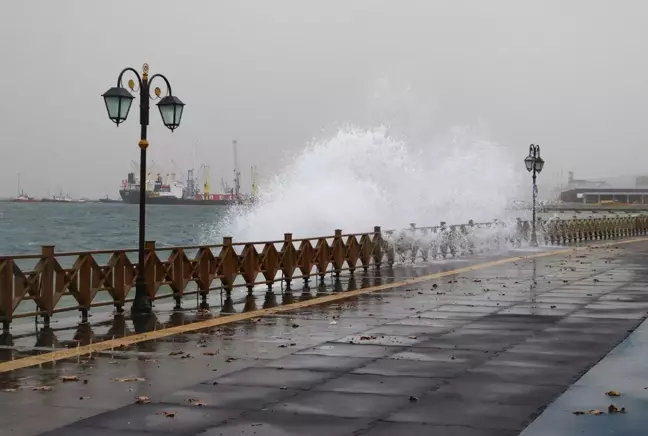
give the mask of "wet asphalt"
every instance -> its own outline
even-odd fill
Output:
[[[135,344],[128,347],[0,374],[1,435],[136,435],[369,435],[518,435],[550,404],[549,413],[566,390],[643,322],[648,306],[646,259],[648,243],[636,243],[534,259],[523,259],[462,274],[371,293],[332,303]],[[174,313],[158,310],[157,315],[140,324],[122,318],[34,333],[23,332],[3,338],[0,360],[11,360],[60,347],[68,347],[223,315],[189,310]],[[529,252],[511,252],[496,256],[440,261],[432,264],[385,269],[335,283],[329,279],[307,291],[261,293],[233,306],[237,312],[299,301],[346,290],[397,281]],[[540,417],[523,435],[578,434],[561,432],[561,419]],[[553,413],[578,423],[607,417],[572,414],[572,403]],[[632,410],[608,418],[633,420]]]

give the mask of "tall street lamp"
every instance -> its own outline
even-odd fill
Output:
[[[542,170],[544,165],[544,161],[540,156],[540,146],[538,145],[531,144],[529,148],[529,155],[524,160],[525,165],[527,170],[532,173],[533,194],[532,219],[532,225],[531,246],[536,247],[538,246],[536,231],[536,202],[537,192],[536,177]]]
[[[145,273],[145,215],[146,193],[146,151],[149,144],[147,137],[147,127],[149,123],[150,100],[160,100],[157,104],[164,125],[173,132],[179,126],[183,113],[184,103],[172,94],[171,86],[167,78],[161,74],[156,74],[149,78],[149,65],[144,63],[141,76],[135,69],[128,67],[122,70],[117,79],[117,86],[111,88],[102,95],[104,99],[109,118],[118,126],[126,120],[134,97],[130,92],[139,92],[140,102],[140,118],[141,132],[139,144],[140,152],[140,168],[139,219],[139,248],[138,272],[135,284],[136,292],[131,311],[135,315],[152,313],[152,302],[148,295]],[[161,89],[157,86],[151,94],[151,84],[158,77],[165,82],[168,95],[161,97]],[[127,71],[133,73],[137,80],[129,79],[128,84],[130,91],[122,87],[122,78]]]

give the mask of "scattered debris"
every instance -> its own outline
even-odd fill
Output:
[[[121,382],[144,382],[145,380],[145,378],[141,377],[124,377],[120,378],[115,378],[114,381]]]
[[[2,389],[2,392],[6,392],[8,393],[12,392],[16,392],[19,390],[15,388],[5,388],[7,389]]]
[[[81,400],[89,399],[92,397],[86,396],[82,396],[78,399]]]
[[[187,400],[190,404],[198,407],[202,407],[207,405],[206,403],[201,400],[191,398]]]
[[[226,363],[230,363],[238,359],[232,357],[228,357],[225,361]]]
[[[35,391],[50,391],[54,388],[51,386],[35,386],[37,387],[32,387],[32,390]]]
[[[297,324],[292,324],[292,328],[298,328],[301,326]]]
[[[151,401],[150,397],[146,396],[140,396],[136,398],[135,403],[138,404],[149,404]]]
[[[586,415],[584,414],[591,415],[595,415],[597,416],[605,414],[605,413],[601,411],[596,409],[591,409],[593,410],[583,411],[577,411],[571,412],[575,415]]]
[[[168,418],[174,418],[176,414],[175,412],[162,411],[157,413],[158,415],[162,415]]]
[[[185,353],[186,352],[180,350],[178,351],[171,351],[169,354],[169,356],[171,356],[184,355]]]
[[[204,354],[202,355],[209,356],[216,356],[218,353],[218,351],[207,351],[202,353]]]
[[[409,399],[409,401],[414,402],[418,401],[419,399],[418,397],[414,396],[410,396]]]
[[[626,408],[622,406],[623,407],[619,408],[613,404],[610,404],[608,407],[608,412],[609,414],[620,413],[626,413]]]
[[[61,381],[66,382],[74,382],[79,381],[79,377],[75,375],[70,375],[72,376],[62,376],[60,377]]]
[[[605,393],[605,395],[612,397],[617,397],[621,396],[621,393],[617,391],[611,390]]]

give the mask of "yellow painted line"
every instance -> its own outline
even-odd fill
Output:
[[[257,310],[252,312],[229,315],[203,321],[188,324],[100,342],[74,348],[51,352],[0,363],[0,373],[21,369],[61,360],[79,357],[88,354],[114,349],[148,341],[207,328],[229,324],[249,319],[262,317],[346,299],[365,294],[428,281],[445,277],[488,268],[518,261],[573,253],[586,250],[647,241],[648,237],[643,237],[582,247],[569,248],[501,259],[456,269],[403,280],[397,282],[370,287],[319,297],[282,306]]]

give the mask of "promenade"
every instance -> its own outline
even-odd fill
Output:
[[[143,327],[123,320],[77,330],[75,337],[83,347],[57,352],[29,352],[33,337],[17,340],[24,348],[3,347],[0,366],[0,405],[4,413],[0,435],[169,435],[397,435],[518,435],[552,402],[635,329],[644,319],[648,305],[645,268],[648,242],[636,239],[584,247],[509,252],[496,257],[477,257],[383,270],[380,276],[360,276],[350,292],[335,292],[350,287],[346,281],[310,292],[284,293],[246,302],[250,311],[224,316],[188,312],[160,313]],[[624,375],[607,370],[593,390],[601,390],[598,402],[574,401],[559,410],[546,409],[554,415],[531,426],[525,436],[580,434],[578,425],[606,422],[613,428],[638,417],[640,410],[629,408],[628,413],[608,416],[572,415],[573,410],[605,406],[605,390],[627,388],[616,380],[607,385],[605,377]],[[102,341],[120,330],[127,338]]]

